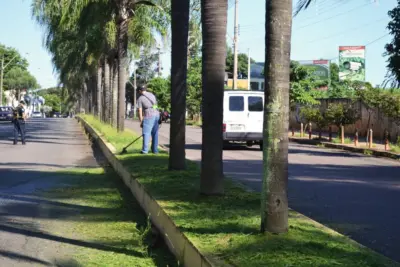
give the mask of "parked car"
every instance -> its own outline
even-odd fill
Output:
[[[8,106],[0,106],[0,121],[12,121],[13,114],[13,110],[12,107]]]
[[[246,142],[248,146],[252,146],[254,144],[259,144],[262,151],[263,129],[263,114],[264,92],[232,90],[227,90],[224,92],[223,115],[223,138],[225,145],[231,142]]]
[[[36,111],[32,113],[31,117],[34,118],[42,118],[43,116],[41,112]]]
[[[61,113],[59,112],[54,112],[53,115],[54,118],[60,118],[61,117]]]

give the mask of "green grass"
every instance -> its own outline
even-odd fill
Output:
[[[189,161],[187,171],[168,171],[168,155],[164,153],[157,155],[143,155],[135,153],[118,156],[119,160],[123,163],[156,199],[177,225],[202,252],[236,266],[311,267],[345,266],[352,267],[360,266],[367,267],[400,266],[368,249],[359,246],[345,237],[338,235],[326,228],[320,227],[308,219],[291,210],[289,220],[290,228],[288,234],[276,235],[259,233],[260,223],[260,193],[249,192],[227,179],[225,183],[225,195],[217,197],[208,197],[199,195],[199,169],[197,164]],[[115,130],[102,125],[89,116],[82,116],[117,147],[121,148],[126,141],[126,136],[132,133],[118,134]],[[135,144],[130,152],[140,152],[140,144]]]
[[[128,190],[124,188],[118,177],[111,169],[97,168],[93,169],[78,169],[63,171],[62,175],[67,177],[65,181],[69,186],[54,189],[41,193],[46,197],[52,200],[76,207],[82,207],[79,214],[63,223],[62,229],[58,229],[60,236],[76,239],[81,243],[73,256],[80,266],[102,266],[106,267],[135,266],[147,267],[160,266],[178,266],[176,260],[163,243],[157,248],[150,247],[153,242],[152,237],[149,233],[149,224],[146,217],[141,208]]]
[[[193,120],[186,120],[186,125],[195,126],[201,126],[202,124],[201,118],[199,121]]]
[[[355,142],[349,138],[345,138],[344,140],[344,144],[352,144]],[[341,138],[333,138],[332,141],[332,143],[339,144],[341,144]]]
[[[400,154],[400,145],[391,144],[390,147],[390,152],[396,153]]]

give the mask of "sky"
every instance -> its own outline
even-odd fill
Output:
[[[386,28],[390,19],[386,13],[397,5],[397,0],[317,0],[309,8],[293,19],[291,59],[296,60],[329,59],[337,61],[339,46],[366,45],[366,80],[374,85],[381,84],[386,73],[386,60],[383,56],[385,44],[392,40]],[[40,26],[31,18],[31,0],[0,0],[0,43],[14,47],[29,61],[29,70],[37,79],[40,85],[45,88],[57,85],[57,77],[54,73],[50,55],[43,46],[43,32]],[[240,27],[239,46],[239,52],[247,53],[250,48],[250,56],[259,62],[264,62],[264,44],[265,32],[264,28],[265,14],[265,0],[239,0],[238,19]],[[229,0],[227,42],[231,45],[234,29],[234,0]],[[163,76],[168,76],[170,69],[170,47],[164,47],[162,56]],[[298,1],[294,0],[294,4]]]

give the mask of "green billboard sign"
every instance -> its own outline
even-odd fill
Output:
[[[365,81],[365,46],[339,46],[339,80]]]

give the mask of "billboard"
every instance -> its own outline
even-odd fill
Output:
[[[300,60],[299,63],[301,65],[313,68],[314,71],[313,74],[314,77],[319,80],[324,80],[328,81],[330,77],[330,61],[328,60]]]
[[[339,46],[339,80],[343,80],[360,81],[365,81],[365,46]]]

